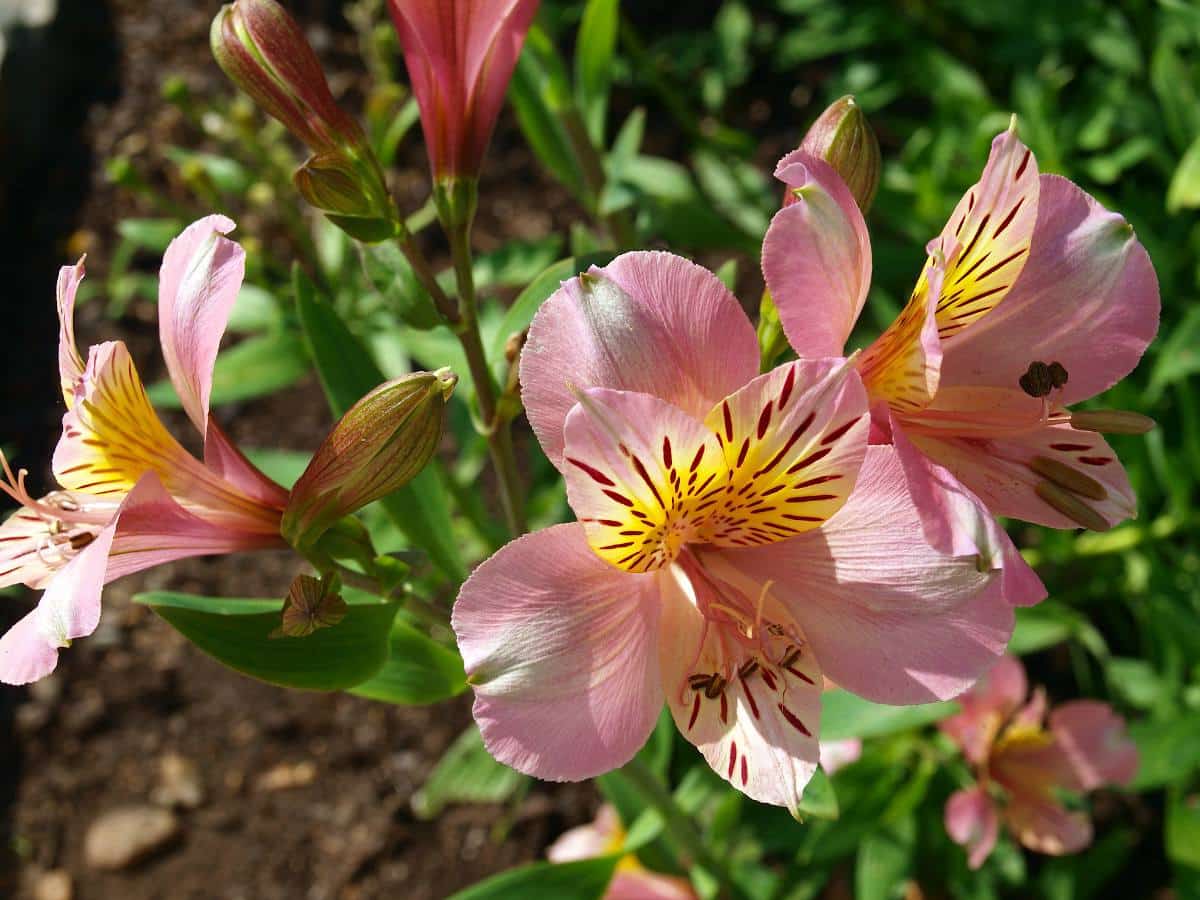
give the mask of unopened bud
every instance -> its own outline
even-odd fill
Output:
[[[436,450],[442,431],[446,403],[457,382],[457,377],[446,368],[433,372],[416,372],[383,384],[362,398],[335,425],[292,490],[281,524],[282,535],[294,546],[302,549],[311,546],[333,523],[404,485],[424,467]]]
[[[299,26],[275,0],[238,0],[222,8],[214,20],[210,37],[214,57],[229,78],[262,108],[311,149],[314,155],[294,174],[295,183],[305,199],[354,237],[366,241],[381,241],[394,235],[399,218],[386,187],[383,173],[360,125],[335,102],[319,62]]]
[[[847,95],[831,104],[809,129],[799,149],[828,163],[846,183],[864,216],[872,204],[880,181],[881,154],[878,142],[865,114],[852,96]],[[786,205],[793,200],[790,196],[784,200]]]
[[[299,26],[275,0],[237,0],[219,11],[213,22],[210,34],[211,48],[217,63],[234,83],[315,152],[349,146],[357,147],[365,145],[365,137],[359,125],[336,104],[317,58]]]

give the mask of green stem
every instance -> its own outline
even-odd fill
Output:
[[[417,246],[411,233],[403,226],[400,233],[396,238],[397,245],[409,263],[417,279],[432,299],[439,313],[451,327],[457,326],[461,319],[459,311],[452,299],[442,290],[428,262]]]
[[[709,847],[691,819],[679,806],[672,795],[653,772],[636,756],[620,770],[634,786],[645,803],[661,815],[668,833],[682,852],[689,858],[685,863],[692,862],[704,869],[720,883],[720,897],[744,900],[745,894],[733,879],[726,865]]]
[[[470,245],[470,222],[465,222],[447,229],[451,248],[460,304],[460,319],[454,329],[464,352],[473,378],[482,426],[482,431],[488,443],[490,456],[498,477],[499,492],[506,523],[512,536],[520,535],[526,531],[523,511],[522,494],[508,421],[497,416],[497,390],[480,337]]]
[[[403,594],[400,599],[405,610],[429,626],[436,626],[442,629],[450,629],[450,622],[448,612],[409,592]],[[338,573],[344,584],[378,596],[385,601],[390,599],[396,594],[397,589],[386,590],[376,578],[368,574],[363,574],[340,563],[335,563]]]

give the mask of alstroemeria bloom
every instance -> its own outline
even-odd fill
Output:
[[[940,726],[961,748],[977,773],[978,785],[952,794],[945,809],[946,828],[953,840],[968,847],[970,867],[980,867],[995,846],[1001,817],[1021,844],[1034,851],[1056,855],[1077,852],[1092,842],[1092,826],[1087,816],[1062,806],[1060,792],[1080,794],[1110,784],[1129,784],[1139,764],[1136,747],[1126,734],[1124,722],[1106,703],[1088,700],[1071,701],[1053,708],[1047,719],[1045,693],[1039,688],[1027,702],[1028,686],[1023,666],[1016,658],[1006,657],[972,690],[959,699],[963,711],[943,721]]]
[[[1150,423],[1131,413],[1071,413],[1066,407],[1106,390],[1134,368],[1157,329],[1159,300],[1154,268],[1128,223],[1064,178],[1039,174],[1036,160],[1011,129],[996,138],[980,181],[961,199],[940,236],[927,245],[928,261],[902,314],[861,356],[858,366],[884,439],[894,439],[923,508],[934,505],[966,526],[953,534],[931,527],[931,537],[944,549],[960,552],[971,530],[982,533],[993,526],[973,521],[969,508],[978,498],[992,513],[1052,526],[1103,529],[1135,514],[1135,501],[1126,474],[1100,432],[1138,431]],[[763,270],[787,336],[801,357],[840,354],[867,296],[871,272],[871,249],[862,215],[835,171],[799,150],[781,159],[775,174],[791,188],[798,200],[777,213],[764,241]]]
[[[1014,621],[992,572],[936,551],[926,542],[893,447],[868,447],[868,399],[848,360],[794,361],[760,377],[754,329],[736,300],[711,272],[669,253],[635,252],[565,283],[540,309],[529,330],[520,370],[524,405],[543,450],[565,476],[569,501],[579,520],[522,536],[485,561],[463,586],[452,619],[476,699],[474,713],[489,751],[513,768],[553,781],[586,779],[624,764],[645,743],[665,699],[682,733],[699,748],[716,772],[752,798],[795,809],[817,762],[822,675],[872,700],[903,705],[956,696],[1001,654]]]
[[[67,410],[52,465],[60,489],[36,500],[24,488],[24,470],[16,478],[4,462],[7,483],[0,487],[23,506],[0,527],[0,585],[22,584],[46,590],[37,606],[0,639],[0,680],[13,685],[37,680],[55,669],[59,649],[95,630],[99,622],[101,586],[118,577],[179,558],[283,546],[279,522],[289,494],[247,462],[208,413],[213,365],[224,328],[244,274],[244,251],[223,235],[235,228],[232,220],[212,215],[191,225],[169,245],[162,263],[159,292],[160,339],[169,375],[188,415],[204,439],[204,462],[194,458],[168,433],[150,403],[126,346],[118,340],[91,347],[85,363],[77,348],[73,330],[74,296],[84,273],[82,263],[61,270],[58,286],[60,376]]]
[[[572,829],[562,834],[547,850],[547,856],[552,862],[563,863],[605,856],[624,851],[626,833],[614,808],[606,804],[599,809],[593,822]],[[622,857],[601,900],[696,900],[697,896],[686,878],[662,874],[646,869],[631,852]]]
[[[400,41],[413,91],[419,105],[424,136],[435,180],[477,176],[526,34],[538,7],[538,0],[389,0],[389,7]]]

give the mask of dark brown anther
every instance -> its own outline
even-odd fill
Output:
[[[790,647],[778,664],[780,668],[788,668],[801,658],[802,652],[799,647]]]
[[[1053,380],[1049,366],[1042,362],[1035,361],[1030,363],[1026,373],[1019,378],[1019,385],[1023,391],[1032,397],[1039,398],[1047,396],[1054,387]]]
[[[727,684],[726,679],[718,674],[714,674],[705,690],[705,696],[709,699],[715,699],[722,695]]]
[[[698,690],[707,689],[713,678],[712,674],[692,674],[688,680],[689,686],[694,690]]]
[[[738,674],[740,678],[745,679],[754,673],[758,668],[759,664],[756,659],[750,659],[741,666],[738,670]]]
[[[69,541],[72,549],[79,551],[89,545],[95,540],[95,535],[89,532],[80,532],[70,537]]]
[[[1051,382],[1054,388],[1060,388],[1066,385],[1068,381],[1068,373],[1065,367],[1059,361],[1054,361],[1049,364],[1048,370]]]

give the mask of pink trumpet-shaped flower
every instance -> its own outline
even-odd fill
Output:
[[[1060,803],[1058,792],[1083,793],[1109,784],[1128,785],[1137,770],[1138,750],[1126,734],[1124,722],[1106,703],[1087,700],[1067,702],[1052,709],[1047,718],[1045,697],[1040,687],[1026,703],[1028,690],[1024,667],[1014,657],[1004,657],[976,687],[961,697],[962,712],[941,722],[941,729],[959,745],[978,776],[978,785],[952,794],[945,809],[946,829],[954,841],[967,847],[970,868],[979,868],[995,846],[1001,819],[1022,845],[1037,852],[1056,855],[1078,852],[1092,842],[1092,825],[1084,813],[1070,811]]]
[[[477,176],[525,37],[538,6],[538,0],[388,0],[391,14],[398,33],[412,87],[419,105],[425,140],[435,180]]]
[[[626,833],[614,808],[606,804],[599,809],[593,822],[571,829],[560,836],[548,849],[547,856],[553,863],[564,863],[600,857],[622,852],[625,847]],[[654,872],[644,868],[633,853],[623,855],[601,900],[696,900],[697,896],[686,878]]]
[[[930,536],[944,549],[961,550],[974,531],[1012,556],[1011,546],[988,522],[980,502],[993,513],[1062,528],[1081,526],[1101,530],[1135,514],[1135,499],[1124,470],[1100,433],[1140,432],[1153,423],[1133,413],[1072,413],[1067,406],[1105,391],[1133,369],[1158,328],[1159,296],[1153,267],[1129,224],[1064,178],[1039,174],[1036,160],[1011,129],[996,138],[980,181],[962,198],[941,235],[927,246],[929,258],[910,300],[896,321],[862,355],[857,366],[870,396],[879,436],[895,443],[921,506],[962,525],[950,533],[929,521]],[[871,249],[862,215],[838,175],[824,163],[798,151],[781,159],[776,171],[798,200],[777,213],[764,241],[763,270],[787,336],[801,357],[840,354],[866,298],[871,274]]]
[[[665,699],[680,729],[722,777],[753,798],[795,810],[817,763],[822,676],[873,700],[905,705],[958,695],[1001,655],[1014,621],[992,568],[940,553],[927,544],[893,447],[867,447],[869,415],[862,383],[846,359],[792,362],[760,377],[754,329],[736,300],[711,272],[669,253],[635,252],[571,280],[544,303],[531,325],[520,368],[524,404],[541,446],[566,479],[568,499],[579,520],[520,537],[482,564],[462,587],[452,619],[476,699],[473,711],[491,754],[520,771],[556,781],[585,779],[625,764],[648,737]]]
[[[168,433],[150,403],[127,348],[121,341],[92,346],[85,362],[77,349],[73,328],[74,297],[83,274],[83,263],[61,269],[58,287],[60,376],[66,407],[62,436],[53,455],[53,470],[60,489],[36,500],[25,490],[23,469],[16,477],[1,458],[7,482],[0,488],[22,505],[0,528],[0,586],[21,583],[46,590],[37,606],[0,639],[0,680],[13,685],[37,680],[55,669],[59,649],[93,632],[99,622],[101,586],[118,577],[179,558],[283,546],[279,522],[289,494],[254,468],[229,440],[209,413],[213,365],[224,328],[244,275],[244,251],[224,236],[235,224],[223,216],[210,216],[191,225],[169,245],[161,266],[159,296],[160,340],[169,374],[187,414],[204,438],[204,462],[193,457]]]

